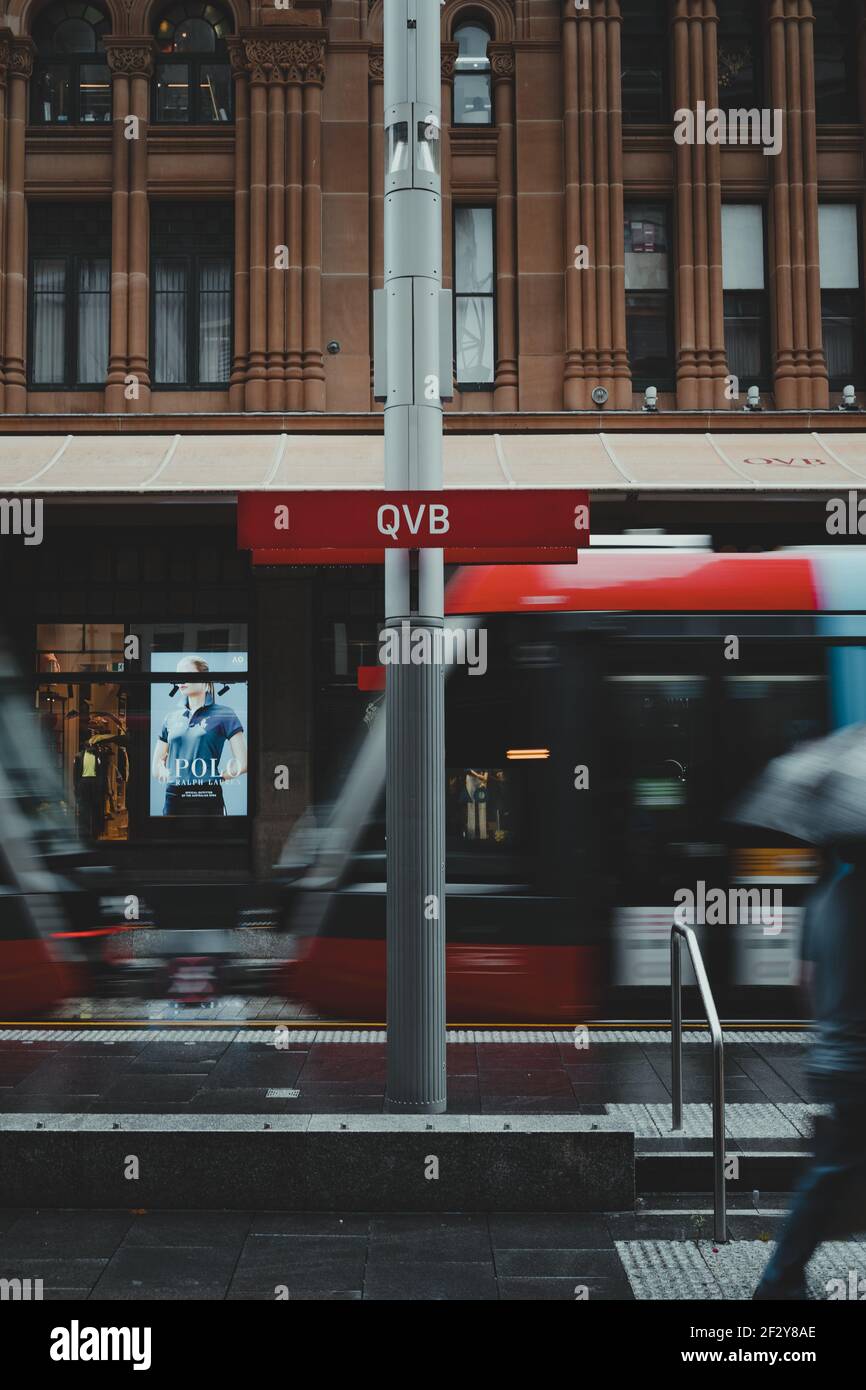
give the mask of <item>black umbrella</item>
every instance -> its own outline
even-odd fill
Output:
[[[769,828],[816,845],[837,845],[855,841],[866,841],[866,724],[861,723],[844,728],[825,738],[808,742],[773,760],[728,812],[726,819],[739,823]]]

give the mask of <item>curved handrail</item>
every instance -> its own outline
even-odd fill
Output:
[[[697,939],[691,927],[676,923],[671,928],[672,1051],[672,1131],[681,1131],[683,1126],[682,1071],[682,976],[681,943],[686,942],[711,1034],[713,1049],[713,1104],[714,1212],[714,1229],[716,1242],[724,1243],[727,1239],[725,1182],[725,1106],[724,1083],[724,1046],[722,1030]]]

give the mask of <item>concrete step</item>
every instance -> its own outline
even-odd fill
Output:
[[[571,1116],[202,1115],[124,1114],[67,1115],[54,1113],[0,1115],[0,1167],[4,1207],[167,1208],[246,1210],[274,1208],[290,1211],[600,1211],[633,1210],[635,1198],[634,1134],[627,1130],[593,1128],[590,1121]]]

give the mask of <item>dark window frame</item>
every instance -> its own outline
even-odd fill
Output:
[[[111,78],[106,51],[101,45],[102,38],[113,30],[109,11],[101,4],[88,0],[80,8],[98,10],[103,17],[100,25],[93,24],[83,15],[65,15],[63,19],[78,18],[89,24],[96,36],[96,48],[91,53],[71,53],[60,51],[39,52],[41,45],[48,42],[48,34],[42,39],[40,33],[50,14],[59,5],[49,5],[38,17],[33,27],[33,36],[37,46],[30,83],[30,124],[56,129],[87,127],[93,126],[104,131],[111,128],[112,114]],[[70,120],[45,120],[44,108],[39,96],[39,77],[42,70],[62,68],[68,72],[71,105],[73,114]],[[105,67],[109,80],[109,118],[100,122],[83,119],[81,111],[81,69],[87,66]],[[56,29],[63,22],[59,20]]]
[[[866,347],[863,342],[866,331],[866,301],[864,297],[863,255],[864,251],[863,228],[863,216],[859,202],[846,199],[821,199],[818,206],[825,206],[835,202],[842,205],[854,206],[856,210],[857,258],[859,287],[850,289],[820,289],[821,299],[822,351],[826,354],[824,347],[824,319],[833,316],[826,313],[827,300],[849,298],[854,302],[855,312],[841,317],[851,317],[854,321],[854,358],[852,370],[843,377],[830,376],[828,367],[828,381],[830,391],[841,391],[846,385],[853,384],[858,391],[866,388]]]
[[[828,112],[826,105],[823,114],[821,109],[822,91],[819,81],[819,67],[822,57],[822,45],[825,41],[830,46],[835,36],[831,32],[822,33],[822,16],[826,16],[829,5],[839,4],[839,0],[817,0],[813,7],[814,12],[813,31],[815,82],[814,95],[815,99],[816,121],[819,125],[848,124],[858,124],[861,120],[858,75],[858,52],[855,9],[849,0],[843,0],[847,8],[845,31],[839,35],[840,52],[836,57],[844,66],[845,84],[841,108]],[[830,100],[825,92],[824,101]]]
[[[194,126],[206,129],[223,128],[235,124],[234,97],[234,83],[225,38],[214,30],[216,41],[214,51],[207,53],[193,51],[172,53],[158,52],[154,66],[151,96],[151,123],[160,126]],[[201,69],[210,66],[217,66],[225,69],[229,79],[227,121],[201,119],[201,112],[205,104],[201,89]],[[185,66],[188,71],[188,110],[185,118],[174,113],[170,116],[160,116],[158,94],[160,78],[164,71],[173,66]],[[193,4],[190,9],[219,8],[233,31],[233,19],[230,9],[224,5],[200,6]],[[157,44],[159,26],[174,6],[163,7],[157,19]],[[211,23],[203,15],[188,15]]]
[[[94,252],[91,246],[87,246],[83,236],[75,237],[73,219],[64,221],[64,246],[55,249],[40,237],[33,237],[33,223],[40,214],[35,209],[55,204],[34,204],[29,210],[27,261],[27,390],[35,392],[81,391],[103,390],[106,386],[110,356],[111,290],[111,243],[110,222],[106,230],[105,250]],[[63,380],[59,382],[38,382],[34,381],[35,313],[35,261],[50,260],[64,260],[64,300],[65,314],[64,337],[64,367]],[[106,377],[100,382],[77,382],[78,355],[79,304],[80,298],[79,271],[82,261],[105,260],[108,266],[108,290],[106,294],[109,336],[109,359],[106,363]],[[76,213],[85,211],[82,205],[70,205]],[[110,204],[101,204],[103,208],[110,214]]]
[[[643,392],[650,386],[654,386],[661,392],[676,391],[677,365],[676,303],[675,297],[676,273],[675,221],[672,202],[668,199],[644,199],[638,194],[631,194],[624,201],[624,223],[629,221],[627,210],[630,204],[643,203],[660,208],[664,212],[668,246],[668,288],[663,290],[625,290],[625,306],[626,328],[629,369],[632,375],[632,391]],[[651,298],[665,296],[667,310],[665,318],[671,354],[670,364],[671,370],[668,375],[638,376],[633,374],[631,353],[628,349],[628,332],[629,318],[628,303],[630,295],[645,298],[648,303]]]
[[[630,32],[628,28],[630,16],[624,11],[621,22],[621,96],[622,122],[624,126],[639,126],[667,124],[672,121],[671,39],[670,16],[667,0],[643,0],[655,7],[661,33],[657,34]],[[657,87],[658,97],[653,114],[637,111],[629,103],[627,77],[630,72],[648,71],[647,64],[640,67],[630,62],[629,51],[632,45],[643,55],[649,51],[658,55],[662,81]],[[639,89],[635,86],[632,97],[632,104]],[[656,83],[651,90],[656,91]]]
[[[150,332],[150,358],[153,389],[165,391],[214,390],[225,391],[229,389],[235,341],[234,297],[234,233],[225,236],[224,251],[195,246],[191,249],[178,248],[162,251],[156,237],[151,235],[149,312]],[[185,268],[186,316],[186,380],[180,383],[159,381],[156,375],[156,300],[156,262],[181,262]],[[225,381],[211,381],[201,378],[199,334],[201,323],[201,272],[204,266],[226,262],[229,267],[229,329],[228,333],[229,369]],[[175,204],[164,203],[154,205],[161,209],[174,207],[177,214],[180,210]],[[231,204],[219,204],[224,213],[231,208]],[[150,216],[153,223],[154,211],[152,207]]]
[[[764,290],[728,290],[723,288],[723,332],[726,328],[729,317],[734,321],[755,316],[745,315],[729,316],[727,310],[729,296],[760,296],[762,303],[760,316],[760,354],[761,370],[754,380],[747,381],[746,386],[756,385],[763,393],[772,390],[774,357],[773,351],[768,234],[768,211],[765,203],[746,199],[725,199],[724,203],[732,205],[760,206],[762,213],[762,249],[764,280]],[[726,366],[732,371],[725,338]],[[743,385],[742,379],[740,384],[741,394]]]
[[[498,358],[498,325],[496,208],[494,203],[472,202],[454,202],[452,216],[452,246],[454,250],[454,261],[452,321],[452,341],[454,360],[454,390],[472,392],[490,392],[495,389]],[[459,298],[488,298],[492,301],[493,309],[492,339],[493,343],[493,378],[488,382],[459,382],[457,375],[457,311]],[[457,291],[456,240],[457,215],[460,210],[486,210],[491,212],[492,272],[492,288],[490,292]]]
[[[486,48],[487,68],[476,74],[477,76],[486,77],[487,88],[489,99],[489,118],[484,122],[463,121],[457,119],[456,103],[457,79],[462,75],[455,64],[452,109],[452,126],[488,129],[496,127],[493,93],[493,80],[492,65]],[[494,36],[486,22],[470,14],[459,18],[452,28],[453,40],[459,44],[458,34],[463,28],[475,27],[484,31],[487,35],[488,45],[494,41]]]
[[[721,59],[723,39],[727,37],[735,41],[749,42],[752,48],[753,76],[751,91],[746,95],[739,95],[728,103],[725,98],[723,89],[719,86],[719,106],[721,110],[748,109],[765,106],[766,66],[764,50],[764,20],[763,7],[760,0],[748,0],[750,24],[749,28],[734,29],[726,36],[724,30],[726,13],[724,0],[720,0],[718,7],[719,13],[718,36],[718,54]],[[721,81],[721,65],[719,65],[719,78]]]

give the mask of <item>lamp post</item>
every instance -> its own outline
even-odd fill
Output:
[[[440,155],[440,6],[436,0],[384,0],[384,284],[376,308],[377,393],[384,397],[385,488],[435,491],[442,488],[442,395],[450,393],[450,298],[441,291],[442,249]],[[401,1113],[440,1113],[446,1109],[445,1017],[444,668],[435,659],[423,664],[388,664],[386,671],[387,1005],[387,1056],[386,1111]],[[426,652],[442,652],[432,633],[444,625],[444,555],[442,550],[387,550],[385,557],[385,627],[408,625],[409,641],[399,643],[401,652],[412,651],[412,633],[426,631]],[[440,321],[447,322],[447,370],[441,367]]]

